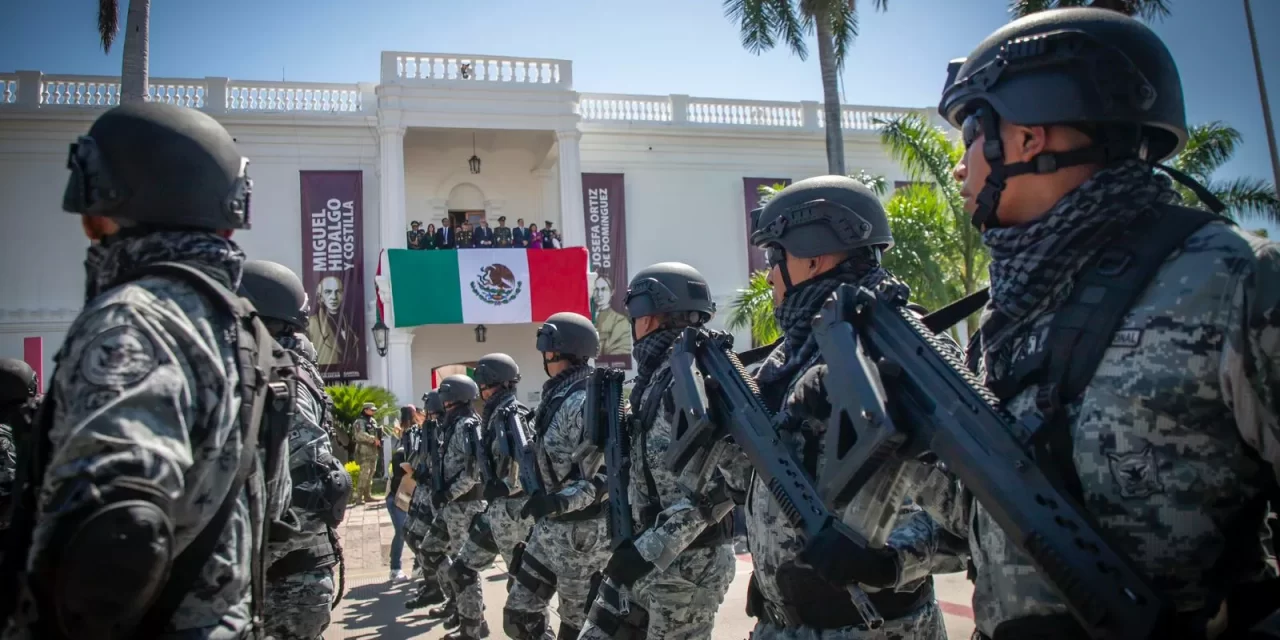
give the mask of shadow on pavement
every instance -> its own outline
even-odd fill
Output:
[[[326,637],[337,637],[357,639],[406,640],[422,636],[440,625],[443,621],[427,619],[427,608],[410,611],[405,609],[404,602],[409,598],[408,582],[384,582],[353,586],[347,593],[340,609],[343,617],[334,620]],[[343,632],[339,637],[330,633],[339,629]]]

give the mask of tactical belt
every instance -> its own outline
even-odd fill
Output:
[[[292,575],[332,566],[338,562],[338,555],[331,544],[327,540],[323,543],[310,547],[298,549],[287,554],[272,564],[267,571],[267,579],[274,582]]]
[[[794,628],[803,627],[818,630],[830,630],[852,627],[866,629],[863,618],[848,597],[834,597],[835,590],[823,583],[816,577],[804,583],[806,587],[812,585],[812,591],[787,594],[791,601],[788,605],[767,600],[758,588],[756,576],[753,572],[748,586],[747,603],[747,613],[771,625],[782,628]],[[886,590],[866,593],[876,609],[886,621],[908,616],[934,600],[934,581],[930,576],[917,590],[909,592]]]
[[[569,523],[586,521],[598,518],[603,516],[605,511],[605,502],[598,502],[584,509],[553,516],[548,516],[549,520],[554,522]]]

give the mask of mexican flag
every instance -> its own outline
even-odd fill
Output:
[[[541,322],[554,313],[569,311],[589,316],[587,278],[587,254],[584,247],[564,249],[539,249],[387,250],[395,326],[406,327],[433,324],[508,324]]]

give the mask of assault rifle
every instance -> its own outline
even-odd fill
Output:
[[[605,453],[605,464],[608,476],[609,504],[608,524],[611,538],[611,549],[615,550],[634,535],[634,525],[628,496],[631,461],[629,457],[630,441],[623,412],[623,386],[625,372],[611,368],[596,368],[588,378],[584,411],[588,439],[596,449]]]
[[[855,541],[867,546],[867,539],[840,521],[823,502],[806,473],[778,437],[773,417],[765,407],[757,387],[731,349],[731,341],[697,328],[686,328],[675,344],[670,361],[673,378],[673,396],[677,412],[666,463],[668,467],[681,473],[681,483],[687,488],[700,488],[713,471],[720,454],[713,449],[724,444],[718,425],[724,424],[734,442],[746,455],[791,524],[807,540],[832,527]],[[883,625],[883,620],[863,590],[858,585],[847,585],[846,589],[867,626],[873,630]],[[892,506],[895,511],[901,504],[900,500]]]
[[[468,435],[471,441],[473,453],[480,471],[482,479],[486,487],[492,483],[501,481],[497,476],[489,450],[488,443],[485,437],[483,421],[477,420],[475,426]]]
[[[500,452],[504,457],[517,463],[518,467],[518,479],[526,495],[530,495],[536,491],[546,492],[539,470],[537,453],[532,442],[528,437],[521,419],[519,406],[513,403],[500,409],[503,432],[500,436],[499,447]]]
[[[851,479],[867,476],[885,461],[909,456],[911,451],[932,451],[976,498],[996,522],[1033,561],[1092,638],[1133,640],[1174,636],[1166,627],[1172,611],[1127,559],[1105,539],[1077,501],[1053,485],[1023,447],[1039,425],[1037,417],[1015,422],[994,397],[910,310],[906,309],[906,289],[892,284],[875,291],[844,284],[822,309],[814,325],[814,335],[827,366],[826,395],[832,405],[831,425],[840,425],[837,433],[828,433],[828,447],[835,441],[851,443],[834,450],[829,448],[819,487],[848,485]],[[889,403],[896,420],[866,420],[859,418],[872,389],[890,388]]]
[[[446,491],[444,472],[443,457],[441,449],[441,434],[445,429],[437,423],[436,427],[424,431],[430,472],[430,486],[433,493],[438,494]]]

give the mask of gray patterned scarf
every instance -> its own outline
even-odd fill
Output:
[[[653,375],[666,359],[672,346],[684,329],[678,328],[662,328],[647,335],[634,343],[633,348],[633,357],[636,361],[637,373],[630,397],[639,400],[650,382]]]
[[[514,400],[515,389],[504,388],[496,391],[489,399],[484,402],[482,417],[482,423],[487,425],[494,411],[501,405]]]
[[[551,417],[547,412],[552,400],[575,383],[591,374],[593,367],[586,365],[582,365],[565,369],[545,382],[542,388],[541,398],[532,424],[541,429],[549,428],[549,421]]]
[[[86,302],[119,284],[135,270],[159,262],[181,262],[197,268],[233,291],[239,287],[245,255],[235,242],[211,232],[187,231],[148,231],[140,229],[125,229],[89,247],[86,258]]]
[[[808,361],[817,350],[816,342],[810,339],[812,332],[812,320],[826,301],[842,284],[854,283],[867,287],[875,287],[891,276],[878,262],[855,258],[842,263],[834,269],[802,283],[788,291],[781,305],[775,308],[774,313],[778,326],[784,335],[784,341],[761,367],[756,377],[762,384],[790,379],[804,363]],[[780,350],[781,358],[776,356]]]
[[[283,347],[288,350],[296,353],[309,363],[314,363],[317,357],[317,353],[315,347],[305,335],[299,332],[292,333],[277,337],[277,342]]]
[[[982,239],[991,251],[990,275],[991,307],[1003,315],[1002,330],[995,336],[983,336],[985,349],[992,349],[1027,322],[1058,307],[1070,293],[1073,277],[1103,243],[1097,234],[1111,221],[1126,223],[1135,219],[1153,204],[1173,202],[1178,198],[1166,176],[1154,173],[1148,164],[1133,159],[1101,171],[1064,197],[1044,216],[1019,226],[986,230]]]

